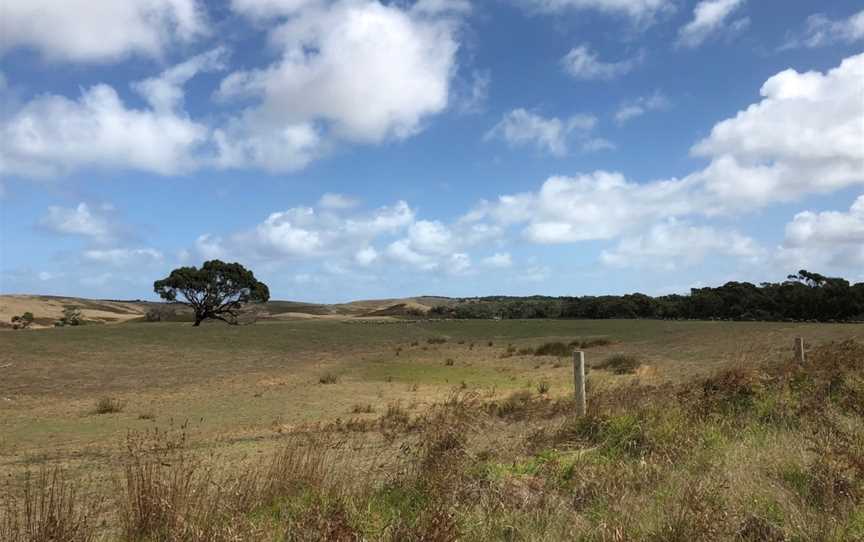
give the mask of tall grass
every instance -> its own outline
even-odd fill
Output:
[[[134,542],[285,540],[483,541],[488,540],[643,540],[666,541],[718,540],[864,540],[864,345],[848,342],[813,348],[805,366],[790,362],[731,367],[689,384],[648,387],[631,381],[616,388],[597,389],[590,395],[588,416],[575,418],[572,401],[522,390],[502,399],[489,399],[474,393],[460,393],[413,416],[395,402],[377,419],[296,428],[266,459],[248,459],[231,470],[215,458],[198,453],[182,428],[167,432],[153,431],[129,435],[118,459],[122,466],[109,501],[87,492],[54,473],[27,482],[23,493],[8,491],[0,509],[0,539],[5,541],[94,540],[99,536]]]

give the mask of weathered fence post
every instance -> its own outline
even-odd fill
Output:
[[[802,364],[805,363],[805,346],[803,337],[797,337],[795,340],[794,352],[795,354],[795,359],[797,362]]]
[[[587,409],[585,371],[585,360],[583,351],[574,351],[573,355],[574,377],[575,398],[576,406],[576,412],[578,416],[585,416]]]

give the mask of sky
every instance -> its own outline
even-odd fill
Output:
[[[154,299],[152,284],[175,268],[216,258],[241,262],[269,286],[273,298],[323,302],[407,296],[666,294],[733,280],[779,281],[802,268],[864,282],[864,11],[859,0],[396,0],[3,0],[0,10],[0,292],[124,299]]]

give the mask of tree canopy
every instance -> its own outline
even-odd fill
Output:
[[[265,302],[269,300],[269,288],[263,283],[257,280],[252,272],[238,263],[226,263],[218,260],[205,261],[200,269],[195,267],[183,267],[173,270],[168,277],[154,282],[154,291],[162,298],[170,302],[182,303],[191,307],[195,314],[194,326],[198,326],[206,319],[216,319],[231,324],[237,323],[240,310],[248,303]]]
[[[583,318],[588,319],[629,318],[753,320],[837,321],[864,321],[864,282],[852,285],[845,279],[828,277],[801,269],[781,283],[764,283],[757,285],[746,282],[730,282],[718,287],[692,288],[689,295],[671,295],[652,297],[639,293],[616,296],[551,297],[537,296],[520,298],[506,297],[467,298],[431,309],[430,316],[457,318]]]

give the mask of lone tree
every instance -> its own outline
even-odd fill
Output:
[[[170,302],[176,302],[188,305],[196,312],[194,326],[199,326],[202,321],[209,318],[220,320],[233,325],[237,324],[239,312],[243,305],[252,302],[265,302],[269,300],[269,289],[265,284],[257,280],[252,272],[238,263],[226,263],[219,260],[212,260],[204,263],[200,269],[193,267],[183,267],[173,270],[169,276],[154,283],[154,291],[162,298]]]

